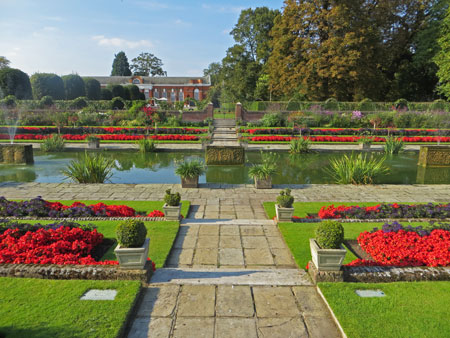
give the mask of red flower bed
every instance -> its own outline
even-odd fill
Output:
[[[165,215],[162,211],[158,210],[154,210],[148,214],[147,217],[165,217]]]
[[[370,254],[375,262],[369,262],[362,260],[356,260],[349,264],[350,266],[369,265],[408,266],[450,266],[450,231],[439,229],[435,229],[428,235],[422,236],[416,232],[401,230],[397,232],[386,232],[379,230],[371,233],[366,231],[360,234],[358,238],[358,242],[363,250]]]
[[[75,208],[86,207],[91,209],[94,213],[94,215],[100,215],[105,214],[109,217],[132,217],[136,216],[136,211],[132,208],[125,205],[107,205],[101,202],[96,204],[86,206],[84,203],[79,202],[75,202],[69,206],[64,205],[59,202],[50,202],[46,201],[46,205],[52,210],[60,211],[63,210],[69,210]]]
[[[309,139],[313,142],[358,142],[361,137],[359,136],[310,136]],[[419,136],[412,137],[408,137],[400,137],[403,142],[450,142],[450,137]],[[250,141],[279,142],[289,142],[293,139],[297,139],[299,137],[285,136],[256,136],[248,138]],[[374,142],[385,142],[387,138],[383,137],[372,137]]]
[[[101,135],[95,135],[102,140],[122,141],[137,140],[142,139],[147,137],[146,135],[135,135],[113,134],[105,134]],[[149,137],[154,140],[166,140],[189,141],[195,141],[199,140],[198,136],[190,135],[170,134],[172,135],[153,135]],[[48,135],[27,134],[16,134],[14,140],[42,140],[51,136]],[[65,134],[60,136],[66,140],[73,140],[80,141],[84,140],[88,135],[81,135]],[[9,139],[9,134],[0,134],[0,139]]]
[[[140,127],[62,127],[60,129],[62,133],[73,134],[124,134],[128,133],[135,134],[146,134],[148,130],[150,133],[154,133],[154,128]],[[17,127],[17,134],[38,134],[45,135],[58,133],[58,127]],[[167,128],[158,128],[158,132],[162,134],[170,133],[173,134],[199,134],[206,133],[208,129],[174,127]],[[6,127],[0,127],[0,132],[4,133],[7,132]]]
[[[103,241],[103,235],[94,230],[84,230],[76,227],[72,228],[63,226],[56,229],[40,229],[36,231],[28,231],[24,234],[18,229],[9,229],[0,234],[0,263],[25,264],[71,264],[94,265],[115,265],[119,262],[113,261],[107,261],[97,262],[91,255],[92,250]]]

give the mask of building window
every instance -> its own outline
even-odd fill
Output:
[[[153,92],[154,99],[155,98],[159,98],[159,94],[157,89],[155,88]]]
[[[162,93],[162,97],[165,98],[167,98],[167,93],[165,88],[164,88]]]
[[[140,84],[141,83],[139,79],[140,78],[137,78],[133,79],[132,83],[135,84]]]
[[[177,101],[176,100],[176,94],[173,88],[171,91],[170,101],[173,102]]]
[[[199,90],[197,87],[194,91],[194,99],[198,101],[199,99]]]
[[[184,94],[182,89],[180,89],[179,94],[179,101],[184,101]]]

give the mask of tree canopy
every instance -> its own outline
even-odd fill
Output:
[[[2,69],[8,67],[9,67],[10,61],[5,57],[4,56],[0,56],[0,69]]]
[[[131,69],[133,70],[133,75],[146,76],[167,76],[167,72],[163,70],[162,66],[163,66],[161,59],[150,53],[140,53],[137,57],[132,59]]]
[[[130,76],[131,74],[130,66],[127,59],[126,54],[122,51],[120,51],[117,55],[116,53],[112,66],[111,76]]]
[[[51,96],[55,100],[63,100],[65,97],[64,84],[62,79],[58,75],[50,73],[34,73],[30,79],[32,88],[33,98],[39,100],[45,96]]]
[[[83,80],[79,75],[75,74],[69,74],[71,75],[66,75],[61,77],[64,83],[65,98],[68,100],[72,100],[77,98],[80,97],[84,97],[86,94],[85,88],[85,84]]]
[[[6,67],[1,69],[0,70],[0,98],[3,98],[9,95],[14,95],[18,99],[31,99],[32,95],[30,80],[27,74],[18,69],[10,68]]]

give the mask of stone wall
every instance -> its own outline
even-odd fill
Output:
[[[203,121],[208,118],[214,119],[213,118],[213,104],[211,103],[207,105],[203,111],[184,111],[182,115],[182,119],[183,121],[194,122],[199,122]],[[170,112],[171,115],[179,115],[179,112]]]
[[[437,166],[450,167],[450,146],[421,146],[420,151],[418,164],[422,166]]]
[[[245,163],[245,151],[243,147],[237,146],[233,147],[227,146],[207,146],[206,151],[206,165],[240,165]]]

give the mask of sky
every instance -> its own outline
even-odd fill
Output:
[[[233,40],[229,33],[237,22],[241,9],[265,6],[274,9],[282,9],[283,0],[258,0],[191,1],[171,0],[161,1],[145,0],[0,0],[0,56],[4,56],[11,61],[10,67],[21,69],[30,76],[36,72],[49,72],[61,75],[76,73],[82,76],[110,76],[114,55],[121,51],[125,51],[129,61],[142,52],[149,52],[160,58],[169,76],[200,76],[210,63],[220,61],[225,55],[227,48],[233,45]]]

